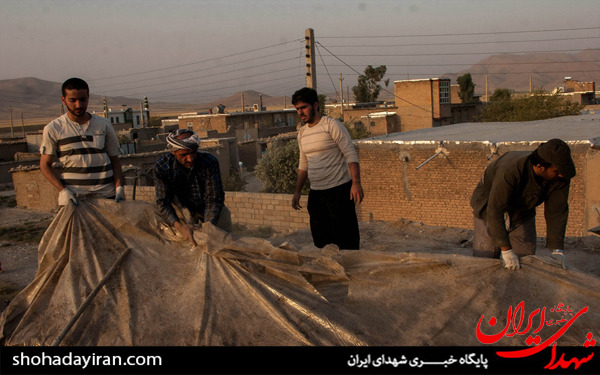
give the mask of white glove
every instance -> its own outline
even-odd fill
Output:
[[[565,258],[564,253],[562,249],[554,249],[552,253],[551,258],[558,262],[562,267],[562,268],[566,270],[567,268],[566,264],[565,263]]]
[[[64,188],[59,194],[58,199],[58,205],[61,206],[65,206],[70,202],[71,202],[76,206],[78,206],[78,200],[73,192],[69,189],[68,188]]]
[[[123,200],[127,199],[125,197],[124,187],[122,186],[118,186],[116,189],[115,202],[117,202],[117,203],[122,200]]]
[[[501,251],[501,257],[505,268],[514,270],[520,268],[519,260],[517,255],[511,250],[504,250],[506,251]]]

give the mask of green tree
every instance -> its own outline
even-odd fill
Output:
[[[245,187],[247,183],[246,179],[242,176],[237,168],[232,167],[230,170],[229,176],[223,179],[222,183],[224,191],[244,191]]]
[[[338,120],[343,123],[350,135],[351,139],[360,139],[367,138],[371,136],[371,132],[364,124],[361,120],[356,120],[356,118],[351,118],[347,121],[343,121],[343,118]]]
[[[326,95],[322,94],[318,94],[319,109],[319,113],[322,115],[326,115]]]
[[[481,117],[482,121],[489,122],[501,122],[530,121],[579,114],[584,105],[574,102],[568,97],[557,94],[549,94],[542,90],[538,90],[533,93],[525,95],[518,95],[512,94],[507,100],[505,93],[497,95],[498,100],[487,103],[482,112]]]
[[[149,119],[149,123],[148,126],[151,127],[161,127],[162,125],[162,117],[153,115],[151,115]]]
[[[493,102],[505,100],[510,100],[512,96],[512,92],[508,89],[502,88],[497,88],[493,93],[490,98],[490,101]]]
[[[356,101],[361,103],[372,102],[376,101],[379,95],[381,88],[379,83],[385,75],[387,70],[387,66],[383,65],[374,68],[372,65],[368,65],[365,69],[363,74],[358,76],[358,84],[352,88],[353,93]],[[385,86],[387,87],[389,83],[389,78],[384,81]]]
[[[282,146],[275,144],[268,147],[266,152],[259,160],[255,168],[255,175],[262,183],[265,192],[270,193],[281,193],[294,194],[298,174],[299,152],[298,144],[296,140],[292,140]],[[304,188],[303,193],[308,192],[308,183]]]
[[[463,75],[458,77],[457,80],[460,89],[459,94],[462,103],[469,103],[473,101],[475,85],[473,81],[470,73],[466,73]]]

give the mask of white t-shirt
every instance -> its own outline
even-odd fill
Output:
[[[354,162],[358,163],[358,157],[352,140],[345,126],[337,120],[327,116],[322,116],[321,120],[314,126],[303,125],[298,134],[298,140],[300,152],[299,170],[307,170],[312,190],[324,190],[338,186],[351,180],[347,163]]]
[[[40,153],[46,155],[56,155],[63,166],[60,176],[61,182],[75,193],[90,194],[106,197],[111,197],[115,195],[115,187],[113,173],[113,167],[108,156],[116,156],[120,154],[120,149],[117,137],[113,127],[107,119],[93,114],[89,122],[81,125],[71,120],[64,114],[51,122],[44,127]]]

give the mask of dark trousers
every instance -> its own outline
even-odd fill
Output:
[[[518,223],[510,223],[508,218],[505,217],[506,224],[510,242],[513,252],[519,256],[534,255],[536,251],[537,236],[535,222],[535,216]],[[473,255],[479,257],[500,258],[500,248],[494,247],[490,236],[488,230],[487,224],[484,220],[474,217],[473,248]]]
[[[314,243],[316,247],[321,248],[329,244],[335,244],[341,249],[359,249],[360,235],[354,202],[350,198],[351,180],[349,182],[330,189],[322,190],[310,190],[308,200],[307,208],[310,218],[310,228]]]

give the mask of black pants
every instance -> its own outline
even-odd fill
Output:
[[[328,244],[335,244],[341,249],[359,249],[360,235],[354,202],[350,198],[351,180],[349,182],[327,190],[310,190],[308,200],[307,208],[310,218],[310,228],[314,243],[316,247],[321,248]]]

